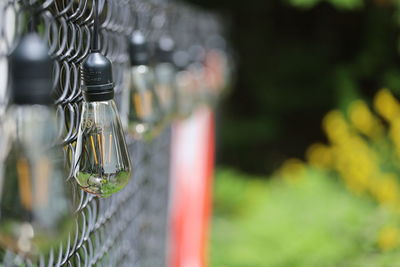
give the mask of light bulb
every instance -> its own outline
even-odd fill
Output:
[[[171,63],[165,62],[160,62],[155,67],[155,73],[156,81],[155,90],[158,96],[160,103],[162,109],[168,119],[171,114],[172,116],[175,100],[175,91],[174,93],[175,87],[175,74],[176,72],[174,67]]]
[[[140,65],[131,67],[131,84],[129,101],[130,99],[129,120],[129,130],[136,139],[141,139],[150,140],[158,134],[158,126],[160,122],[161,113],[159,105],[159,101],[154,90],[154,74],[151,68],[146,65]]]
[[[210,100],[211,104],[215,105],[218,98],[220,94],[220,92],[224,86],[224,82],[223,65],[222,58],[219,52],[214,50],[210,50],[206,52],[205,63],[205,72],[204,74]]]
[[[198,64],[193,63],[193,56],[185,49],[181,49],[175,51],[173,58],[177,69],[175,76],[175,83],[177,100],[176,101],[176,112],[179,118],[184,119],[190,116],[194,108],[196,103],[196,99],[199,95],[198,94],[202,87],[204,82],[202,74]]]
[[[207,86],[205,76],[205,71],[204,66],[202,63],[198,62],[193,62],[188,68],[189,73],[190,71],[192,81],[192,85],[191,89],[193,96],[194,102],[194,107],[191,108],[196,108],[195,106],[200,103],[208,103],[209,101],[207,93],[208,88],[205,86]]]
[[[176,96],[175,75],[176,73],[175,66],[172,64],[174,60],[174,43],[172,39],[167,36],[162,36],[159,41],[157,52],[157,63],[154,68],[155,78],[156,81],[155,86],[155,90],[157,94],[160,101],[160,105],[164,113],[166,120],[165,122],[166,124],[173,114],[176,102],[177,94]]]
[[[1,219],[0,228],[0,244],[16,252],[31,255],[47,251],[51,245],[55,245],[67,235],[72,223],[72,204],[71,197],[72,189],[69,183],[65,181],[67,174],[64,169],[62,148],[53,146],[49,140],[55,140],[56,130],[54,117],[55,111],[46,106],[38,105],[13,105],[7,112],[7,121],[6,126],[9,131],[11,142],[8,154],[5,160],[5,172],[0,181],[1,185],[0,200],[1,205],[0,212]]]
[[[193,88],[195,87],[195,83],[193,78],[193,74],[189,70],[183,69],[178,71],[176,75],[176,83],[178,94],[178,113],[180,118],[186,118],[190,116],[192,112],[195,101],[194,102],[194,97]]]
[[[48,48],[38,35],[31,33],[24,36],[10,57],[12,91],[10,93],[10,105],[7,110],[4,124],[7,143],[7,155],[4,160],[4,169],[0,177],[0,245],[17,253],[27,256],[36,256],[40,253],[48,253],[51,247],[66,238],[73,225],[72,221],[73,217],[72,189],[66,180],[67,174],[64,165],[62,147],[54,144],[57,138],[57,125],[55,117],[56,113],[52,106],[50,94],[52,86],[52,61],[48,55]]]
[[[130,102],[128,116],[128,124],[129,132],[137,139],[142,139],[149,140],[156,136],[159,132],[160,127],[158,126],[162,123],[160,101],[155,91],[155,78],[153,69],[149,65],[149,56],[147,43],[143,35],[140,31],[135,31],[132,35],[129,44],[129,50],[131,66],[130,73],[131,83],[128,100]]]
[[[123,188],[128,182],[130,178],[130,163],[122,129],[117,110],[113,99],[106,101],[84,102],[82,108],[82,115],[77,144],[77,151],[75,161],[77,165],[75,177],[81,188],[89,193],[95,194],[103,197],[107,197]]]
[[[228,51],[230,50],[226,43],[225,38],[219,34],[221,33],[215,33],[209,35],[206,41],[209,49],[206,56],[206,65],[209,71],[208,76],[211,85],[213,97],[218,98],[222,93],[227,93],[226,90],[229,90],[233,81],[233,77],[232,75],[235,70],[235,65],[233,61],[232,55]]]
[[[129,156],[117,108],[113,99],[114,95],[112,77],[111,62],[99,52],[91,52],[82,64],[82,75],[84,86],[82,91],[84,98],[78,136],[76,146],[76,150],[74,162],[75,172],[75,179],[82,189],[89,193],[102,197],[107,197],[117,192],[127,185],[131,177],[130,173],[131,169]]]
[[[193,88],[192,88],[196,104],[201,103],[207,103],[207,82],[205,78],[205,65],[204,67],[206,52],[204,46],[198,43],[195,43],[190,46],[188,50],[189,55],[190,59],[190,63],[187,69],[191,72],[193,81]]]

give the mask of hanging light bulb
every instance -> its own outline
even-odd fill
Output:
[[[206,40],[208,50],[206,54],[205,63],[207,69],[206,74],[211,94],[214,99],[214,104],[218,99],[218,98],[230,88],[233,81],[233,77],[232,74],[234,71],[235,66],[234,65],[233,60],[228,52],[228,48],[225,40],[222,35],[218,33],[210,34]]]
[[[130,175],[131,169],[129,156],[117,108],[113,99],[114,95],[114,84],[112,78],[112,64],[106,57],[99,52],[98,39],[98,29],[97,8],[95,7],[95,15],[92,45],[91,52],[84,61],[82,65],[81,70],[83,85],[82,93],[84,98],[78,136],[76,146],[76,150],[74,162],[75,170],[75,178],[80,187],[87,192],[102,197],[107,197],[117,192],[127,185],[130,179]]]
[[[204,64],[205,54],[205,49],[201,45],[197,44],[192,44],[188,50],[191,60],[188,69],[191,74],[192,84],[192,90],[195,102],[194,105],[201,103],[208,103],[207,89],[208,90],[206,81],[205,76],[205,68]]]
[[[176,112],[179,118],[185,119],[185,118],[189,117],[192,111],[194,103],[195,103],[194,98],[193,89],[192,89],[194,85],[192,75],[188,68],[190,63],[189,58],[189,54],[184,49],[175,51],[173,56],[174,62],[177,68],[177,71],[175,75],[175,81],[177,96]]]
[[[176,70],[174,82],[175,84],[175,92],[176,96],[175,113],[179,119],[186,119],[191,115],[195,102],[195,96],[193,88],[195,87],[195,79],[193,79],[193,74],[190,68],[193,56],[190,51],[193,41],[193,33],[198,31],[191,25],[196,22],[193,10],[188,9],[177,10],[177,24],[174,26],[179,29],[175,32],[174,39],[177,40],[177,47],[174,49],[172,58]]]
[[[149,140],[157,135],[161,120],[160,99],[156,93],[154,87],[155,82],[153,69],[149,65],[149,56],[147,43],[143,34],[139,31],[134,31],[129,43],[129,51],[131,66],[130,75],[131,81],[131,87],[129,92],[130,96],[129,97],[130,105],[128,119],[129,131],[135,138]]]
[[[154,69],[155,71],[156,84],[155,89],[159,99],[161,107],[165,115],[166,120],[165,123],[168,123],[172,116],[173,115],[177,97],[175,81],[176,70],[173,64],[174,41],[170,37],[166,36],[161,36],[158,43],[157,52],[157,62]]]
[[[69,183],[65,179],[67,174],[64,167],[62,146],[54,145],[57,134],[57,127],[51,96],[53,62],[48,55],[48,49],[45,42],[35,33],[29,33],[23,37],[10,57],[11,82],[10,105],[7,110],[4,128],[9,142],[1,147],[8,150],[4,165],[4,172],[0,174],[0,245],[15,252],[28,256],[34,256],[39,253],[46,253],[50,247],[66,237],[72,226],[72,216],[73,212],[71,197],[72,190]]]

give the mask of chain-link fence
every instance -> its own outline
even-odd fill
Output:
[[[50,255],[42,255],[37,262],[32,262],[9,251],[0,250],[0,261],[5,266],[25,265],[44,266],[166,266],[166,247],[168,216],[170,132],[168,127],[161,135],[149,143],[127,139],[132,161],[133,178],[127,187],[116,195],[106,199],[100,199],[76,189],[76,199],[79,204],[75,228],[67,240],[51,250]],[[80,104],[82,100],[79,68],[81,63],[89,53],[94,10],[92,0],[20,0],[3,0],[0,5],[0,117],[3,116],[7,101],[7,57],[31,23],[31,14],[37,15],[36,30],[49,44],[51,57],[55,60],[54,77],[54,93],[58,116],[62,124],[60,132],[68,157],[73,159],[80,117]],[[167,32],[176,37],[176,29],[182,36],[181,43],[187,45],[190,35],[201,36],[182,25],[182,19],[188,20],[186,25],[196,26],[196,18],[190,15],[194,12],[192,8],[175,3],[170,3],[165,1],[113,0],[103,1],[99,0],[101,51],[112,61],[117,103],[120,107],[121,93],[127,86],[125,76],[128,68],[127,37],[136,29],[140,28],[148,37],[150,44],[155,42],[160,35]],[[214,22],[208,17],[204,21],[206,27],[211,28]],[[73,173],[72,164],[69,164],[71,178]],[[186,8],[188,12],[180,12]]]

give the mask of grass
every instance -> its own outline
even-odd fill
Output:
[[[309,169],[305,176],[289,182],[281,179],[273,179],[267,180],[254,177],[228,169],[219,169],[217,173],[214,188],[214,209],[211,250],[211,267],[241,267],[276,266],[280,267],[341,266],[399,266],[400,255],[396,249],[388,252],[381,252],[377,245],[379,231],[385,223],[394,220],[388,211],[379,207],[367,198],[355,196],[346,191],[343,185],[334,177],[328,174]]]

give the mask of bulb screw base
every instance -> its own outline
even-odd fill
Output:
[[[102,101],[106,101],[110,100],[114,98],[114,84],[112,76],[112,64],[110,60],[99,52],[91,52],[87,57],[82,64],[81,71],[81,75],[83,83],[82,93],[85,101],[89,102]]]
[[[131,66],[148,65],[149,65],[150,61],[150,56],[149,54],[147,42],[146,43],[145,36],[139,31],[134,31],[129,41],[129,54]]]
[[[156,47],[155,54],[157,62],[162,63],[173,63],[173,55],[175,47],[175,44],[173,40],[168,36],[161,36],[159,40]]]

